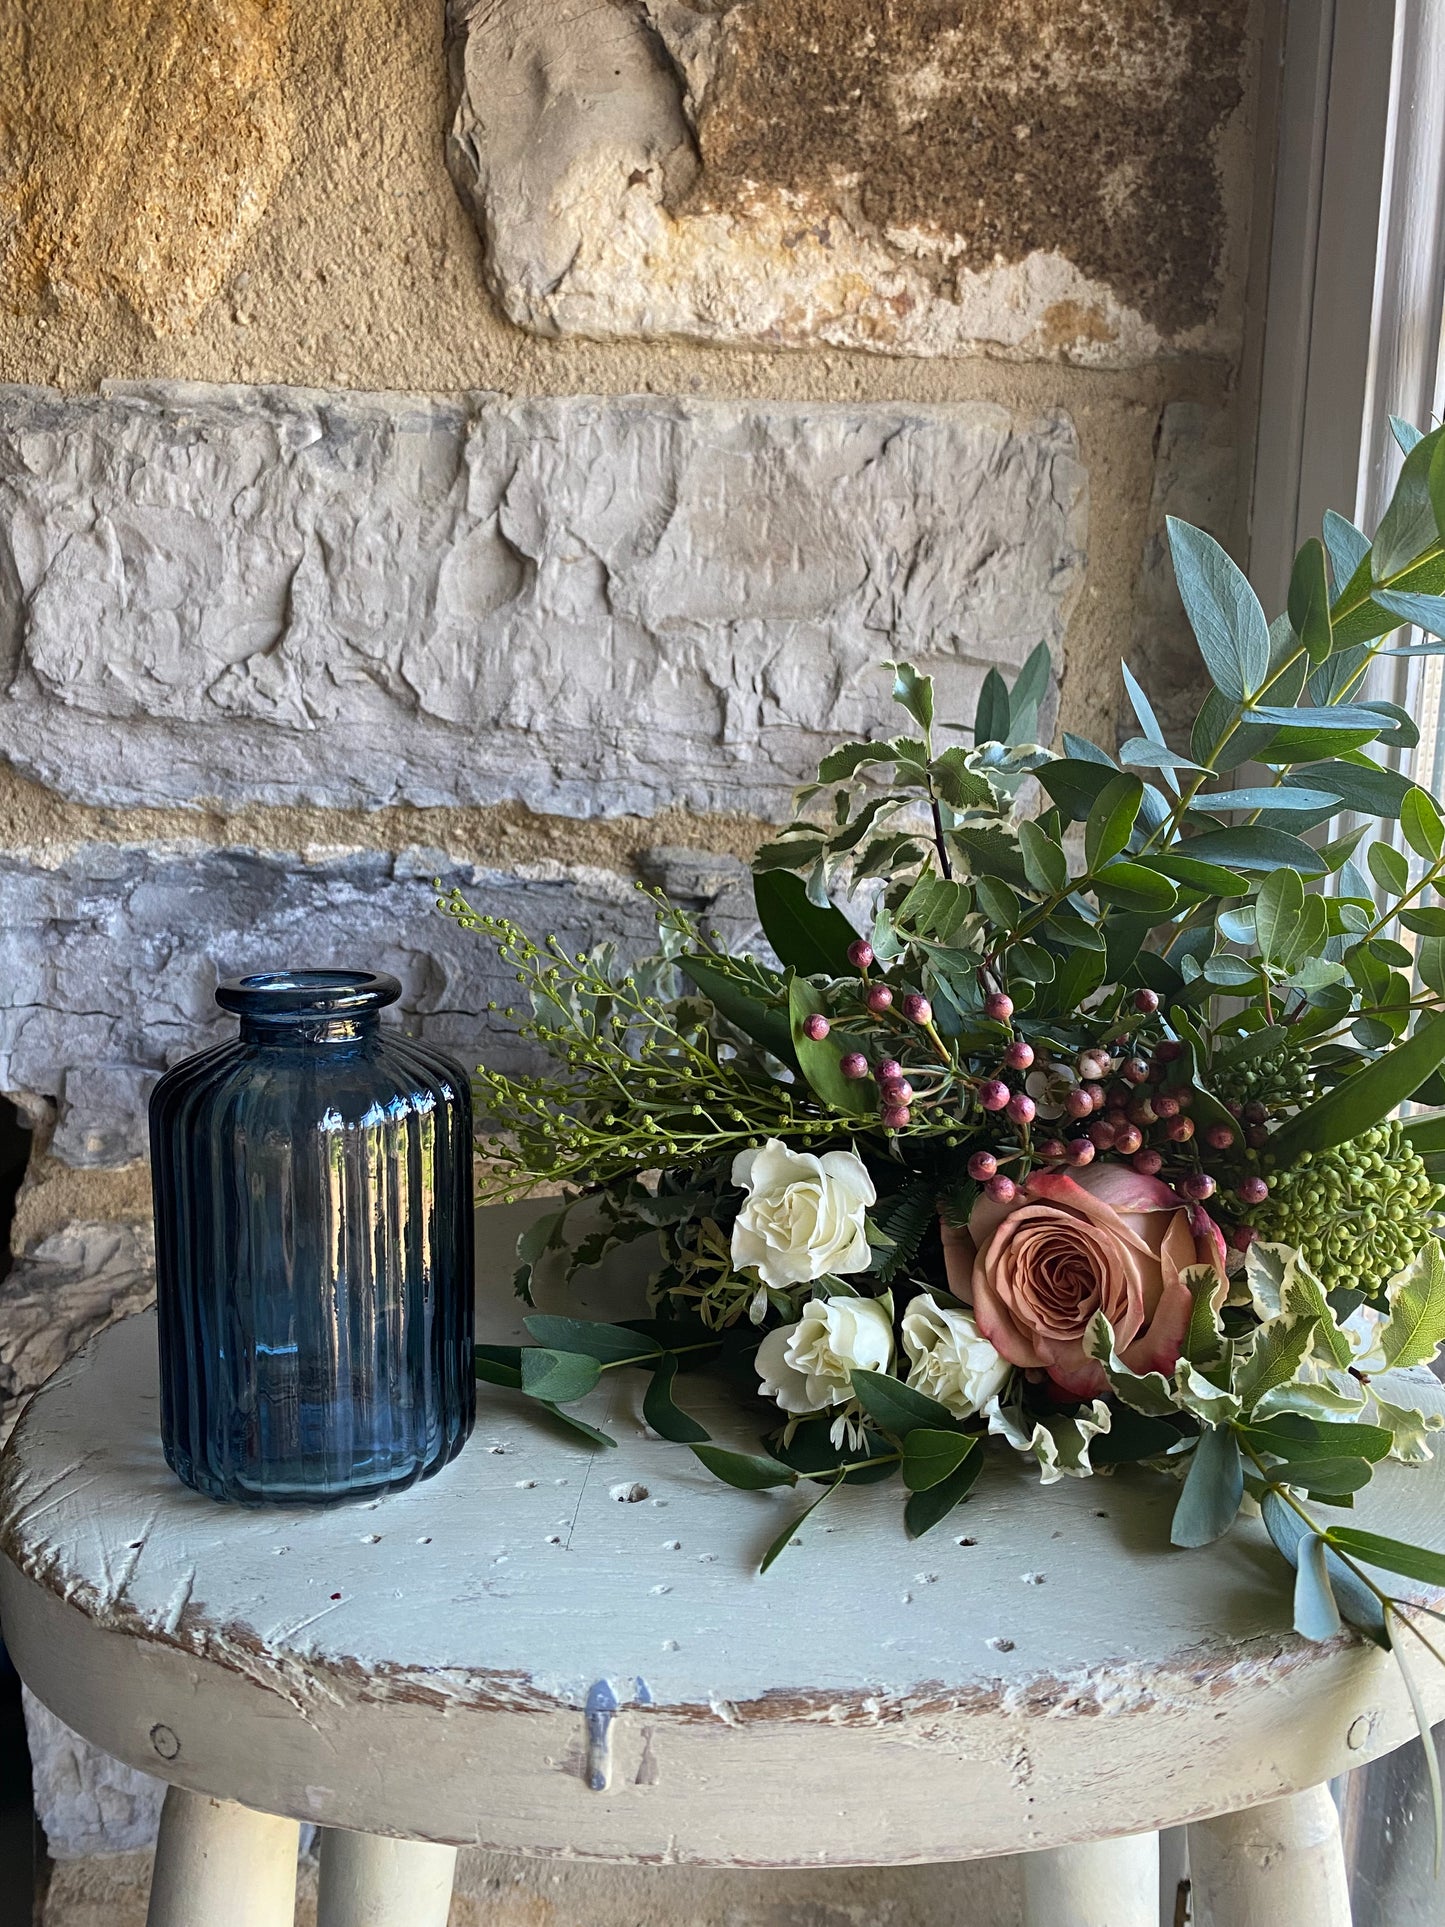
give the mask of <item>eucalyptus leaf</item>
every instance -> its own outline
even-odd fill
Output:
[[[622,1326],[558,1316],[534,1314],[523,1319],[526,1329],[538,1345],[556,1350],[582,1354],[604,1363],[647,1360],[658,1355],[662,1349],[656,1340]]]
[[[1343,1617],[1385,1650],[1390,1650],[1392,1642],[1379,1601],[1337,1555],[1330,1551],[1325,1561],[1335,1599]],[[1292,1568],[1297,1569],[1300,1543],[1312,1530],[1277,1493],[1267,1490],[1261,1502],[1262,1520],[1273,1542]]]
[[[705,1442],[710,1438],[707,1430],[675,1403],[672,1389],[678,1366],[677,1355],[667,1352],[662,1355],[653,1373],[643,1400],[642,1413],[645,1422],[661,1437],[673,1443],[690,1444]]]
[[[722,1448],[710,1443],[693,1442],[689,1447],[702,1464],[719,1479],[738,1489],[758,1491],[780,1486],[795,1486],[798,1481],[798,1473],[769,1456],[746,1454]]]
[[[586,1396],[597,1385],[600,1374],[600,1364],[594,1356],[544,1347],[524,1347],[521,1352],[520,1365],[522,1389],[529,1397],[559,1405],[571,1404]]]
[[[1217,689],[1232,702],[1244,703],[1260,688],[1269,670],[1268,623],[1247,578],[1212,536],[1173,517],[1167,517],[1167,533],[1179,591],[1206,666]]]
[[[1325,1541],[1316,1533],[1305,1533],[1298,1543],[1293,1609],[1294,1628],[1303,1637],[1318,1642],[1333,1639],[1342,1629],[1342,1622],[1331,1588],[1327,1567]]]
[[[1323,536],[1335,581],[1341,587],[1351,581],[1370,552],[1369,539],[1344,517],[1332,510],[1326,510],[1323,520]]]
[[[1288,590],[1288,614],[1291,627],[1302,643],[1312,665],[1324,662],[1331,654],[1333,643],[1329,609],[1330,601],[1324,545],[1316,538],[1309,538],[1295,557]]]
[[[1194,1548],[1209,1544],[1223,1535],[1234,1522],[1243,1498],[1243,1468],[1237,1439],[1227,1425],[1209,1425],[1202,1433],[1191,1457],[1187,1477],[1173,1516],[1170,1541],[1176,1546]]]

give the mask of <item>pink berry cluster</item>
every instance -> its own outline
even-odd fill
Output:
[[[1232,1126],[1216,1122],[1198,1130],[1192,1112],[1195,1094],[1191,1086],[1172,1081],[1170,1068],[1181,1060],[1184,1047],[1174,1039],[1158,1039],[1147,1058],[1135,1047],[1128,1055],[1116,1056],[1105,1046],[1082,1049],[1073,1064],[1076,1078],[1062,1098],[1068,1134],[1035,1139],[1018,1158],[1046,1165],[1084,1167],[1106,1152],[1125,1160],[1146,1176],[1164,1175],[1184,1197],[1201,1204],[1219,1191],[1219,1180],[1198,1161],[1200,1149],[1225,1153],[1236,1144]],[[976,1088],[980,1106],[1024,1128],[1034,1122],[1037,1107],[1027,1093],[1012,1090],[1001,1073],[1026,1069],[1034,1062],[1034,1051],[1019,1039],[1007,1047],[999,1075],[985,1080]],[[982,1149],[969,1158],[968,1172],[997,1203],[1010,1203],[1017,1196],[1018,1181],[1000,1168],[1000,1156]],[[1269,1189],[1265,1178],[1247,1175],[1236,1187],[1237,1198],[1246,1205],[1262,1203]],[[1144,1018],[1157,1014],[1160,1000],[1155,992],[1143,988],[1132,995],[1133,1012]],[[986,1000],[986,1015],[1003,1023],[1011,1018],[1014,1008],[1008,996],[999,993]],[[1262,1121],[1246,1118],[1246,1130]]]
[[[878,1086],[880,1120],[887,1129],[900,1130],[908,1126],[915,1092],[898,1059],[889,1056],[872,1068],[863,1051],[851,1051],[841,1057],[838,1065],[844,1076],[858,1081],[874,1074]],[[847,955],[850,962],[865,975],[862,1003],[871,1015],[882,1018],[897,1011],[910,1025],[931,1026],[933,1012],[928,998],[918,992],[908,992],[898,999],[891,985],[866,977],[876,955],[870,943],[860,937],[849,945]],[[804,1033],[816,1042],[827,1036],[831,1028],[829,1018],[815,1013],[804,1020]]]

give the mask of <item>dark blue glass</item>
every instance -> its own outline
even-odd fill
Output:
[[[468,1078],[441,1054],[379,1024],[379,1011],[401,994],[395,977],[347,971],[264,973],[225,981],[216,1000],[241,1018],[238,1038],[183,1062],[159,1081],[150,1108],[157,1257],[163,1440],[167,1461],[186,1483],[213,1497],[251,1503],[324,1503],[400,1489],[436,1471],[460,1450],[473,1424],[471,1107]]]

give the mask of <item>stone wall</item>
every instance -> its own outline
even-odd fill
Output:
[[[0,731],[0,1082],[34,1127],[0,1303],[0,1427],[67,1349],[146,1298],[144,1099],[160,1070],[215,1034],[214,976],[271,962],[363,961],[403,977],[403,1022],[468,1056],[513,1048],[485,1012],[496,964],[432,910],[436,875],[543,929],[647,941],[634,879],[661,882],[744,939],[749,915],[741,865],[825,741],[887,720],[879,659],[905,652],[936,674],[948,714],[967,713],[980,676],[1047,641],[1056,667],[1047,719],[1108,739],[1116,727],[1123,650],[1187,711],[1193,675],[1161,540],[1167,511],[1239,540],[1250,438],[1250,269],[1266,241],[1254,208],[1274,0],[612,0],[578,11],[477,0],[0,0]],[[108,1781],[37,1725],[49,1822],[60,1852],[136,1844],[106,1822]],[[528,1920],[633,1904],[477,1875]],[[865,1903],[852,1875],[837,1894],[727,1901],[757,1919],[849,1916]],[[109,1917],[81,1858],[53,1888],[53,1923]],[[697,1875],[669,1910],[688,1919],[717,1899]]]

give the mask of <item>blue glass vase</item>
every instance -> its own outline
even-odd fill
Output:
[[[327,1503],[400,1489],[434,1473],[460,1450],[473,1424],[471,1109],[468,1078],[441,1054],[380,1025],[378,1012],[401,994],[396,978],[348,970],[256,974],[222,982],[216,1000],[240,1019],[239,1037],[175,1066],[157,1085],[150,1107],[164,1446],[167,1461],[186,1483],[213,1497],[249,1503]]]

